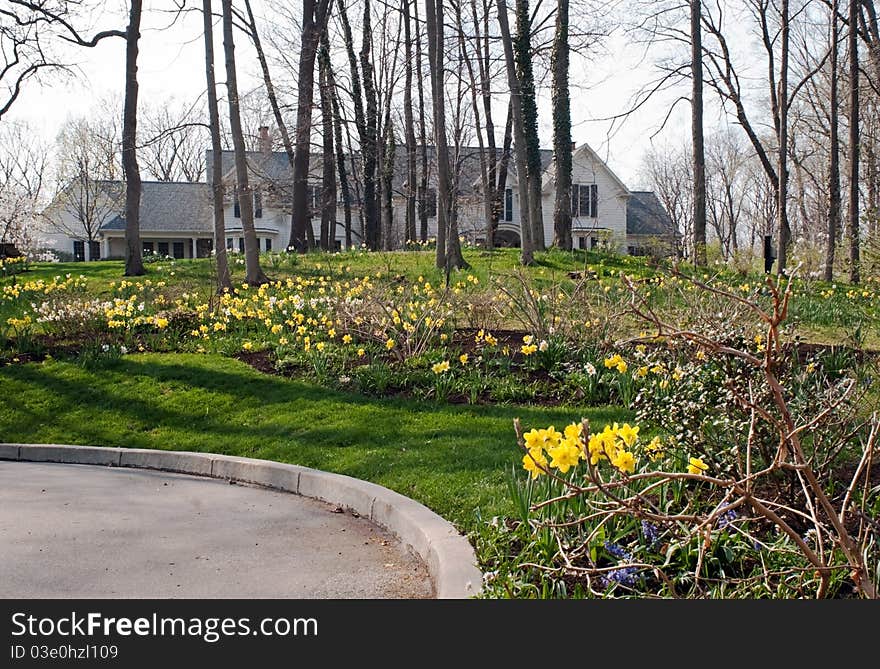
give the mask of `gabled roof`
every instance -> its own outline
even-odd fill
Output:
[[[161,232],[188,232],[213,233],[213,220],[210,188],[204,183],[143,181],[141,194],[139,224],[142,233]],[[125,230],[124,201],[119,204],[119,213],[101,225],[101,230]],[[122,182],[106,182],[109,190],[115,188],[122,188]]]
[[[572,158],[574,164],[581,156],[585,156],[602,167],[606,171],[613,181],[621,190],[624,196],[630,195],[630,191],[627,187],[602,158],[585,142],[573,149]],[[554,185],[555,175],[555,164],[551,163],[545,169],[542,181],[542,191]]]
[[[648,191],[632,191],[627,206],[627,234],[663,237],[677,235],[676,228],[671,218],[654,192]]]

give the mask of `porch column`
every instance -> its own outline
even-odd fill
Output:
[[[194,259],[197,258],[197,242],[196,238],[192,238],[191,241],[191,247],[192,253],[190,257]]]

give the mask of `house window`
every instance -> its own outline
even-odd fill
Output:
[[[260,189],[255,187],[254,192],[254,214],[255,218],[262,218],[262,195]]]
[[[241,212],[237,186],[236,186],[234,193],[234,218],[241,218]]]
[[[598,201],[597,188],[597,184],[589,184],[585,185],[577,184],[573,184],[571,200],[572,216],[576,218],[596,218]]]
[[[587,238],[582,236],[581,236],[579,237],[578,238],[578,248],[584,250],[588,249],[587,248]]]
[[[89,241],[89,260],[100,260],[100,243],[97,241]]]
[[[176,259],[181,259],[185,257],[184,252],[184,242],[173,242],[173,257]]]
[[[85,241],[73,241],[73,247],[74,261],[81,262],[85,261]]]
[[[226,240],[226,249],[229,250],[233,250],[234,246],[233,239],[232,237],[227,237]]]
[[[272,248],[272,240],[269,238],[265,238],[265,251],[267,252],[271,252]]]
[[[430,187],[423,191],[420,189],[419,198],[419,207],[420,217],[424,211],[429,219],[437,216],[437,194],[436,189]]]
[[[142,245],[142,249],[144,254],[154,254],[154,243],[151,241],[145,241]]]
[[[238,248],[240,253],[244,253],[244,238],[238,238]]]
[[[513,222],[513,193],[512,189],[508,188],[505,191],[504,199],[503,220],[506,222]]]
[[[158,242],[158,255],[165,257],[169,255],[169,242]]]

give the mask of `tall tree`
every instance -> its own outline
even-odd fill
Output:
[[[331,98],[331,105],[333,117],[333,127],[336,165],[343,208],[345,243],[345,249],[352,249],[352,216],[351,197],[346,162],[345,147],[343,143],[342,122],[340,107],[332,65],[328,70],[328,88]]]
[[[285,151],[292,176],[294,171],[295,157],[295,151],[286,122],[282,113],[263,47],[262,42],[250,1],[245,0],[245,5],[247,16],[247,31],[253,42],[262,74],[267,96],[277,128],[281,137],[283,147]],[[290,225],[291,233],[288,240],[288,247],[293,247],[294,212],[291,206]],[[313,243],[313,231],[310,224],[305,229],[307,245]]]
[[[538,129],[538,118],[532,59],[532,19],[528,0],[515,0],[516,28],[517,26],[514,48],[517,75],[519,80],[520,103],[522,107],[522,118],[524,138],[526,144],[527,174],[520,177],[520,193],[525,188],[529,190],[528,205],[528,223],[531,229],[531,240],[535,249],[542,251],[545,247],[542,207],[542,190],[541,186],[542,170]]]
[[[416,83],[418,98],[419,120],[419,149],[420,165],[419,184],[417,188],[419,227],[419,238],[424,243],[428,238],[428,209],[427,205],[428,185],[428,168],[429,170],[427,143],[426,112],[424,96],[421,33],[418,9],[418,2],[413,2],[415,30]]]
[[[374,71],[371,51],[372,44],[371,9],[370,0],[364,0],[362,48],[359,55],[360,59],[365,106],[364,121],[364,132],[361,138],[361,146],[363,169],[363,209],[365,234],[367,246],[372,250],[379,250],[381,233],[379,222],[379,194],[377,190],[377,178],[379,143],[378,110],[377,97],[374,82]]]
[[[702,0],[690,0],[691,60],[692,87],[691,112],[692,132],[693,188],[693,229],[694,265],[705,266],[707,262],[706,253],[706,178],[704,136],[703,72],[702,21]]]
[[[235,47],[233,33],[232,0],[222,0],[223,38],[227,81],[226,81],[231,131],[235,156],[236,190],[239,203],[245,250],[246,272],[246,283],[253,285],[259,285],[269,282],[259,263],[259,249],[254,223],[254,205],[253,190],[249,183],[247,157],[241,121],[240,107],[234,51]]]
[[[211,187],[213,210],[214,233],[218,291],[229,290],[232,286],[227,255],[224,210],[225,189],[223,181],[222,150],[218,98],[217,100],[213,36],[212,0],[203,0],[203,22],[208,110],[212,151]]]
[[[501,213],[505,184],[501,184],[501,192],[499,192],[498,168],[499,160],[497,154],[492,105],[492,91],[490,75],[492,60],[489,23],[491,0],[482,0],[482,35],[481,31],[481,22],[478,17],[476,0],[471,0],[471,8],[474,27],[474,37],[479,76],[479,87],[482,100],[486,140],[487,158],[486,180],[490,189],[484,196],[491,199],[487,201],[488,215],[486,224],[485,245],[488,250],[495,247],[495,232]]]
[[[295,150],[293,172],[293,212],[291,230],[291,244],[299,253],[307,250],[307,226],[312,226],[308,198],[308,177],[309,173],[312,108],[314,97],[314,78],[315,62],[321,34],[325,31],[329,14],[330,0],[303,0],[302,23],[302,31],[297,86],[297,116],[295,136]]]
[[[859,86],[860,70],[858,45],[858,23],[860,16],[860,0],[848,0],[848,10],[849,32],[848,38],[849,56],[849,183],[849,192],[847,220],[849,243],[850,281],[857,284],[860,280],[859,215],[860,134]]]
[[[557,5],[555,33],[553,46],[552,65],[553,78],[552,83],[555,179],[556,188],[554,206],[554,246],[568,250],[572,248],[572,214],[571,201],[572,179],[572,146],[569,77],[569,0],[558,0]]]
[[[323,250],[334,250],[336,226],[336,172],[335,168],[333,98],[329,44],[326,31],[322,35],[319,51],[319,81],[320,103],[322,118],[322,183],[320,243]]]
[[[463,269],[469,266],[463,257],[458,234],[457,216],[454,210],[451,168],[446,127],[445,98],[445,61],[444,0],[426,0],[426,22],[431,78],[437,169],[437,233],[436,264],[438,268],[445,269],[448,277],[451,269]]]
[[[417,169],[417,152],[413,111],[412,89],[413,83],[413,45],[410,6],[410,0],[401,0],[404,32],[405,52],[404,75],[404,130],[407,161],[405,228],[405,242],[413,242],[416,238]]]
[[[838,233],[840,228],[841,212],[840,166],[839,117],[839,22],[838,18],[839,0],[833,0],[830,15],[831,29],[830,66],[829,163],[829,196],[826,241],[823,277],[825,281],[832,281]]]
[[[435,154],[437,165],[437,205],[436,209],[437,227],[435,262],[439,269],[447,269],[446,242],[449,208],[450,182],[449,171],[450,167],[446,128],[443,56],[444,43],[443,38],[443,29],[442,0],[425,0],[426,14],[426,31],[428,46],[428,55],[433,111]]]
[[[365,192],[369,185],[370,197],[363,196],[363,205],[360,209],[360,229],[362,242],[367,239],[367,215],[375,215],[375,161],[368,168],[367,161],[371,156],[364,153],[363,147],[370,145],[364,111],[362,95],[361,74],[359,70],[358,58],[355,52],[352,32],[344,0],[338,0],[337,11],[343,31],[343,37],[349,64],[350,84],[350,92],[354,115],[354,122],[358,135],[358,139],[362,148],[361,153],[360,170]],[[357,173],[353,154],[351,171],[353,175]],[[355,178],[355,190],[357,191],[358,184]]]
[[[522,94],[514,57],[506,0],[497,0],[499,26],[504,50],[508,82],[511,98],[510,107],[513,124],[513,138],[519,195],[520,215],[521,259],[522,265],[531,265],[534,261],[534,247],[532,239],[532,227],[529,214],[531,194],[528,184],[528,153],[526,135],[523,118]]]
[[[125,276],[139,276],[145,273],[142,256],[142,248],[139,227],[139,219],[141,192],[141,178],[136,154],[137,138],[137,115],[138,93],[137,65],[142,7],[142,0],[130,0],[129,24],[126,33],[126,45],[125,94],[122,136],[122,158],[123,172],[126,184],[125,227],[126,254],[125,261]]]
[[[790,105],[788,89],[789,77],[790,25],[790,0],[780,0],[780,63],[778,92],[774,104],[776,109],[775,118],[777,126],[778,145],[777,150],[778,199],[777,210],[778,215],[777,232],[778,247],[777,272],[781,274],[786,271],[791,234],[788,212],[788,192],[789,174],[788,167],[789,145],[789,111]]]

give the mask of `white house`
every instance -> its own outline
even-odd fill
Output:
[[[575,248],[590,249],[602,244],[626,253],[643,253],[653,239],[675,242],[675,226],[652,192],[631,192],[587,144],[573,149],[573,239]],[[207,257],[217,242],[234,251],[243,251],[244,245],[235,176],[234,153],[226,150],[221,156],[222,178],[227,187],[224,214],[226,231],[225,240],[214,240],[210,185],[213,178],[211,150],[206,151],[207,183],[144,182],[140,209],[140,230],[144,251],[181,258]],[[79,259],[124,257],[124,201],[121,182],[98,182],[103,205],[86,217],[80,207],[61,200],[53,204],[46,219],[55,221],[48,233],[50,245]],[[284,249],[290,240],[292,173],[286,153],[265,149],[247,153],[250,185],[253,189],[255,226],[261,252]],[[480,190],[480,164],[478,148],[465,148],[453,156],[460,233],[474,242],[483,241],[485,233],[484,207]],[[518,246],[520,229],[519,185],[512,160],[503,205],[495,237],[497,245]],[[393,247],[403,246],[406,199],[406,154],[398,150],[392,182]],[[547,244],[552,243],[555,178],[551,151],[542,151],[543,178],[542,183],[544,230]],[[309,196],[314,234],[319,237],[322,170],[322,155],[314,155],[310,162]],[[436,236],[436,183],[429,174],[428,203],[428,236]],[[345,245],[344,208],[338,203],[334,238],[338,249]],[[352,205],[353,244],[360,244],[362,237],[357,203]],[[268,128],[260,129],[265,148],[268,138]],[[433,164],[433,147],[428,147],[429,164]],[[83,218],[98,219],[84,224]]]

